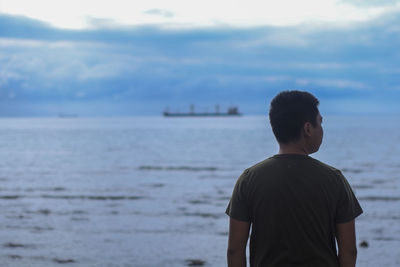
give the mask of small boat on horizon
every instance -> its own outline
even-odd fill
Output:
[[[215,112],[195,112],[194,108],[194,104],[190,106],[190,111],[188,112],[170,112],[168,108],[163,112],[163,116],[166,117],[211,117],[232,116],[242,116],[242,113],[239,112],[238,107],[234,106],[229,107],[227,111],[228,112],[220,112],[220,108],[218,104],[215,107]]]

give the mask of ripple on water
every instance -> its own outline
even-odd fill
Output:
[[[344,168],[340,170],[345,173],[349,173],[358,174],[363,172],[363,170],[362,169],[350,168]]]
[[[55,192],[66,191],[67,189],[63,187],[54,187],[46,188],[48,187],[44,187],[40,188],[27,188],[26,187],[25,192],[38,192],[36,191],[43,192]]]
[[[23,198],[26,196],[22,195],[2,195],[1,194],[0,199],[6,199],[4,200],[10,199],[8,200],[13,200],[21,198]]]
[[[23,257],[19,255],[15,254],[11,254],[7,255],[9,257],[7,258],[14,259],[22,259]]]
[[[37,247],[33,244],[25,244],[12,242],[8,242],[3,244],[3,247],[8,248],[35,248]]]
[[[116,195],[118,196],[112,195],[63,195],[41,195],[42,198],[55,199],[74,199],[93,200],[138,200],[146,198],[142,196],[132,196]]]
[[[394,196],[361,196],[357,199],[364,201],[400,201],[400,197]]]
[[[191,213],[186,212],[182,214],[185,216],[188,216],[193,217],[191,216],[197,217],[208,218],[217,219],[222,217],[223,215],[224,214],[216,213],[199,212],[195,212]]]
[[[71,217],[70,220],[73,221],[90,221],[90,218],[84,217]]]
[[[138,170],[145,171],[161,171],[165,170],[170,171],[214,171],[218,170],[218,168],[213,166],[167,166],[149,165],[143,165],[138,167]]]
[[[206,262],[205,260],[197,259],[189,259],[185,260],[185,261],[188,267],[189,266],[203,266],[207,263]]]
[[[357,189],[369,189],[376,188],[372,185],[366,185],[358,184],[354,184],[353,183],[352,188]]]
[[[53,258],[53,262],[61,264],[75,263],[77,262],[73,259],[67,259],[57,258]]]
[[[30,226],[32,225],[26,226],[8,225],[6,225],[6,229],[15,230],[29,230],[34,232],[38,232],[53,231],[54,229],[53,227],[47,226]]]
[[[138,200],[146,198],[144,196],[128,195],[53,195],[43,194],[39,196],[40,198],[49,199],[74,199],[93,200]],[[38,196],[36,195],[0,195],[0,199],[9,200],[14,200],[24,198],[38,198]]]
[[[208,200],[200,199],[196,199],[188,201],[189,204],[199,205],[200,204],[208,204],[212,203]]]

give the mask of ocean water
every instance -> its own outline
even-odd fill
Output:
[[[228,225],[228,218],[224,212],[237,178],[244,169],[276,153],[278,149],[265,116],[245,116],[234,118],[173,118],[151,117],[117,118],[36,118],[0,119],[0,258],[1,266],[177,266],[225,266]],[[400,266],[400,117],[336,117],[324,116],[324,141],[319,152],[311,156],[343,170],[365,211],[356,221],[358,245],[363,242],[368,246],[358,246],[358,266],[370,267],[383,266]]]

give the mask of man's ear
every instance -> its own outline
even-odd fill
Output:
[[[312,126],[310,122],[306,122],[303,127],[304,132],[306,136],[311,136],[312,134]]]

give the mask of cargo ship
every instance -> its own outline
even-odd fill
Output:
[[[234,106],[229,107],[226,112],[220,112],[220,108],[219,105],[216,105],[215,110],[214,112],[195,112],[194,104],[190,106],[190,111],[188,112],[170,112],[168,108],[163,112],[163,116],[166,117],[213,117],[234,116],[239,116],[243,115],[239,112],[238,107]]]

